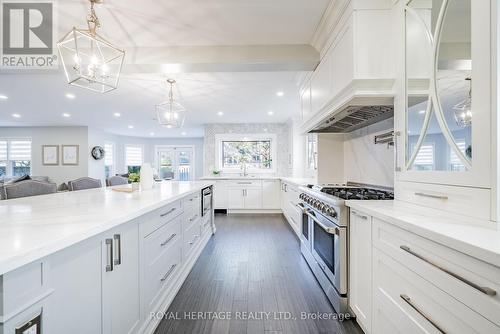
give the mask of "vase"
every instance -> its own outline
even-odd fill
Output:
[[[141,189],[143,190],[152,189],[154,184],[154,179],[153,170],[150,164],[149,163],[145,163],[141,166],[140,175],[140,181]]]

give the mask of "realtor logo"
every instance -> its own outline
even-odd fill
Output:
[[[54,3],[45,1],[25,2],[13,0],[1,0],[2,36],[2,57],[1,68],[33,69],[55,68],[57,56],[54,53]]]

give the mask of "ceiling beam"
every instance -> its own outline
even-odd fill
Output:
[[[188,46],[154,47],[126,48],[126,54],[123,72],[128,74],[139,73],[169,73],[192,72],[236,72],[259,71],[313,71],[319,63],[320,59],[319,52],[310,45],[257,45],[255,46]]]

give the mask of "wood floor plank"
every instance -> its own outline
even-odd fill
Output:
[[[316,312],[334,314],[333,309],[301,254],[298,239],[282,215],[216,215],[217,234],[213,236],[200,256],[168,310],[181,315],[181,320],[171,319],[163,319],[154,334],[204,333],[223,334],[243,333],[252,334],[314,334],[318,333],[361,334],[362,332],[358,325],[352,321],[339,322],[335,320],[301,319],[301,312],[312,314]],[[200,319],[182,319],[183,312],[203,312],[204,317]],[[232,319],[218,319],[208,318],[209,312],[227,312]],[[281,312],[287,312],[297,319],[283,319]],[[242,314],[245,312],[247,318],[236,319],[236,313]]]

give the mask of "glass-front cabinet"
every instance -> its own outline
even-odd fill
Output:
[[[450,185],[468,186],[482,188],[490,188],[491,132],[491,93],[490,0],[405,0],[404,13],[404,49],[405,53],[404,74],[404,99],[400,105],[404,112],[404,119],[399,119],[396,132],[398,180]]]

